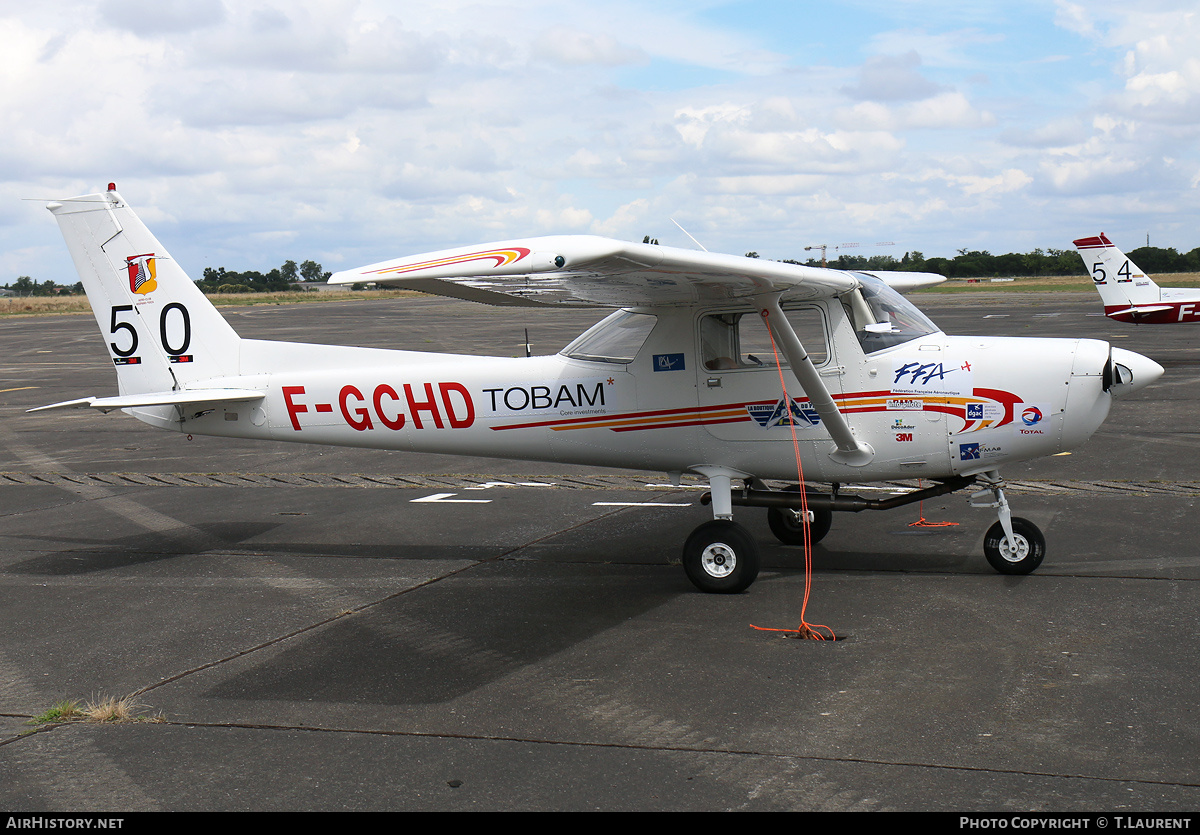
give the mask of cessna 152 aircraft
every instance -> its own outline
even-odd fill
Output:
[[[998,519],[985,538],[985,556],[1003,574],[1029,573],[1044,559],[1045,540],[1034,524],[1011,515],[998,469],[1004,464],[1053,454],[1082,444],[1106,418],[1113,398],[1143,388],[1164,371],[1148,358],[1095,340],[947,336],[896,291],[942,280],[940,276],[842,271],[582,236],[543,237],[455,249],[390,261],[334,275],[330,283],[370,281],[496,304],[613,307],[615,311],[551,357],[491,358],[242,339],[237,335],[110,184],[107,192],[51,202],[115,366],[120,394],[42,406],[122,410],[153,426],[182,433],[564,462],[702,475],[708,480],[713,517],[688,537],[682,559],[689,579],[704,592],[740,592],[758,573],[757,543],[733,518],[733,506],[766,506],[771,529],[786,544],[820,541],[835,512],[886,509],[979,484],[972,503],[996,509]],[[846,482],[929,479],[931,487],[880,499],[842,493]],[[764,479],[796,482],[790,490],[767,490]]]
[[[1139,324],[1159,324],[1189,322],[1200,322],[1200,291],[1184,289],[1161,288],[1151,279],[1103,234],[1095,237],[1081,238],[1073,242],[1090,273],[1091,277],[1101,296],[1106,316],[1115,320]]]

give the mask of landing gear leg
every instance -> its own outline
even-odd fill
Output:
[[[1003,574],[1018,575],[1029,574],[1040,565],[1045,555],[1045,540],[1037,526],[1025,519],[1012,516],[1003,489],[1004,483],[996,470],[982,473],[979,478],[987,487],[971,496],[971,505],[977,507],[993,507],[997,509],[998,520],[988,531],[984,540],[985,557],[996,571]]]
[[[759,557],[756,542],[747,529],[732,520],[731,478],[743,475],[715,468],[695,468],[709,479],[714,519],[697,527],[685,542],[682,560],[687,577],[699,590],[710,593],[738,593],[749,587],[756,579],[759,569]]]

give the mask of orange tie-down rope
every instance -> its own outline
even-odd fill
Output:
[[[792,402],[788,394],[777,347],[769,324],[767,310],[762,310],[761,314],[770,336],[775,363],[783,395],[785,413],[791,435],[798,476],[798,483],[801,487],[801,515],[803,535],[803,546],[805,562],[805,585],[801,615],[801,623],[797,629],[768,628],[749,624],[755,630],[788,633],[784,636],[812,640],[837,640],[829,626],[808,624],[805,618],[806,610],[811,590],[812,561],[810,525],[810,520],[806,497],[801,457],[792,414]],[[816,630],[826,630],[827,636]]]
[[[908,527],[934,527],[932,528],[956,526],[960,523],[946,521],[938,522],[930,522],[925,519],[923,512],[923,499],[919,504],[919,518],[916,522],[909,523]],[[918,488],[920,488],[923,482],[918,478]]]

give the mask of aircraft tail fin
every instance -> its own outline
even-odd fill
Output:
[[[1161,299],[1159,286],[1150,278],[1104,235],[1078,239],[1073,242],[1101,296],[1107,315],[1124,313],[1149,305],[1157,305]]]
[[[241,339],[111,185],[107,192],[49,202],[46,207],[55,215],[116,369],[120,395],[181,390],[194,383],[238,374]]]

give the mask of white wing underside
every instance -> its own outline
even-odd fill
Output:
[[[497,305],[575,307],[638,307],[683,306],[724,301],[780,291],[786,301],[834,296],[853,289],[860,283],[855,273],[758,259],[625,242],[592,236],[551,236],[464,247],[391,260],[332,275],[329,284],[377,283]],[[902,291],[939,283],[943,277],[925,273],[868,272]]]

